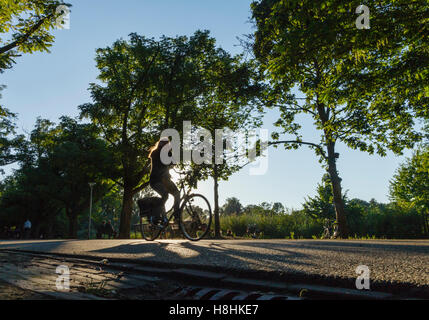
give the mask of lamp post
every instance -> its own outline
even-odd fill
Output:
[[[90,209],[89,216],[88,233],[88,239],[90,239],[91,222],[92,206],[92,194],[93,188],[95,184],[94,182],[90,182],[89,184],[90,188]]]

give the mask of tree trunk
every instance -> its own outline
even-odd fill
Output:
[[[75,239],[77,238],[78,224],[77,214],[70,210],[67,210],[67,215],[69,222],[69,230],[68,235],[70,239]]]
[[[348,235],[348,229],[346,220],[346,216],[344,202],[342,194],[341,181],[337,169],[336,165],[335,142],[329,142],[327,147],[328,153],[328,171],[330,176],[333,194],[334,205],[336,214],[336,220],[338,224],[338,237],[342,238],[346,238]]]
[[[219,189],[218,180],[218,176],[217,167],[218,166],[214,165],[214,173],[213,177],[214,181],[214,208],[215,228],[215,238],[219,239],[220,238],[221,238],[220,226],[219,207],[219,200],[218,187]]]
[[[31,229],[30,233],[29,237],[31,238],[40,239],[40,235],[41,225],[42,224],[39,223],[35,224],[34,230],[32,227],[32,231]]]
[[[428,218],[428,214],[427,214],[424,212],[422,212],[423,223],[423,227],[424,235],[425,236],[427,237],[429,234]]]
[[[52,239],[54,235],[53,233],[54,227],[54,220],[53,222],[51,218],[48,225],[48,226],[46,230],[46,234],[44,235],[44,239]]]
[[[129,239],[130,237],[131,224],[131,220],[133,200],[133,193],[132,188],[131,188],[126,185],[125,184],[124,190],[122,203],[123,203],[120,219],[119,238],[122,239]]]

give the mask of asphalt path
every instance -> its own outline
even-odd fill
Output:
[[[425,240],[249,240],[204,240],[197,242],[182,240],[162,240],[151,242],[140,240],[44,240],[42,241],[0,241],[0,250],[9,249],[112,259],[129,260],[145,264],[160,264],[168,266],[185,266],[202,270],[214,271],[219,270],[239,273],[243,276],[267,278],[273,279],[277,278],[292,282],[297,281],[354,288],[357,276],[356,267],[363,265],[369,268],[372,288],[392,291],[404,288],[414,288],[429,293],[429,241]]]

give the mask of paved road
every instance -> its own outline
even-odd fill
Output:
[[[306,293],[304,297],[299,297],[298,293],[303,291],[301,287],[294,288],[278,287],[277,282],[273,283],[274,289],[267,281],[262,287],[259,280],[257,288],[247,282],[246,288],[237,289],[235,285],[237,281],[241,283],[244,279],[231,277],[225,274],[216,273],[216,282],[201,279],[202,275],[214,274],[187,269],[178,269],[145,267],[138,263],[111,262],[106,259],[94,260],[60,256],[53,254],[43,254],[4,250],[0,254],[0,300],[43,299],[92,300],[109,299],[132,300],[220,300],[224,299],[233,300],[292,300],[313,299],[317,297],[318,292]],[[371,295],[371,298],[390,298],[391,294],[380,297]],[[341,291],[337,296],[343,296],[345,292]],[[358,291],[358,297],[365,298],[369,296],[362,297]],[[63,278],[67,277],[67,284]]]
[[[14,252],[0,252],[0,300],[6,300],[29,299],[33,300],[46,299],[88,300],[111,299],[131,300],[152,299],[162,299],[166,300],[184,298],[173,293],[183,286],[175,281],[167,281],[156,276],[152,276],[135,273],[118,271],[107,264],[88,263],[79,259]],[[65,267],[68,273],[68,287],[66,288],[63,280],[58,283],[59,276],[65,271]],[[62,269],[58,272],[60,265]]]
[[[180,266],[184,265],[209,270],[221,269],[246,275],[258,275],[262,277],[280,277],[290,281],[304,281],[349,287],[354,289],[356,276],[356,267],[360,265],[369,266],[372,289],[399,290],[404,287],[422,289],[429,293],[429,241],[421,240],[384,241],[324,240],[222,240],[218,241],[208,240],[193,242],[181,240],[164,240],[153,242],[140,240],[46,240],[44,241],[0,241],[0,249],[14,249],[30,251],[91,256],[103,258],[114,258],[129,259],[144,263],[161,263]]]

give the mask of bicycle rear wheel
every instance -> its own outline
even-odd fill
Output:
[[[149,220],[149,217],[144,216],[146,217],[140,217],[140,227],[142,236],[145,240],[150,241],[154,241],[160,234],[162,230],[162,229],[157,226],[153,225]]]
[[[182,207],[180,218],[180,227],[185,237],[192,241],[196,241],[202,239],[209,232],[212,220],[212,213],[210,205],[207,199],[203,195],[197,194],[190,194],[185,201]]]

